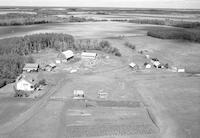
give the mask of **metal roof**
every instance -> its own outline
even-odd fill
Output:
[[[65,51],[61,53],[66,57],[64,58],[68,59],[74,56],[74,55],[73,51],[69,50]]]
[[[23,69],[38,69],[39,65],[40,64],[32,63],[29,63],[25,64],[25,65]]]
[[[94,53],[82,52],[81,56],[88,57],[96,57],[97,55],[97,53]]]

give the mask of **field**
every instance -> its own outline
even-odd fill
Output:
[[[106,40],[110,42],[111,46],[119,49],[123,57],[117,57],[107,53],[96,51],[99,55],[93,65],[87,65],[87,61],[80,60],[74,63],[58,64],[54,72],[46,72],[39,74],[52,83],[46,95],[40,99],[34,100],[13,100],[9,101],[4,99],[10,99],[12,92],[6,87],[0,91],[1,102],[0,121],[0,135],[4,138],[22,138],[31,137],[35,138],[54,137],[62,138],[67,137],[96,137],[101,137],[106,138],[110,137],[125,138],[191,138],[198,138],[200,134],[200,108],[199,75],[196,73],[200,72],[200,44],[182,40],[165,40],[151,37],[147,35],[148,30],[153,27],[156,28],[161,26],[155,25],[139,24],[123,22],[113,22],[90,22],[74,23],[48,24],[25,26],[0,27],[0,39],[8,37],[21,36],[38,33],[52,32],[57,33],[64,33],[72,35],[77,39]],[[172,67],[185,68],[188,73],[176,73],[166,69],[157,69],[153,68],[149,69],[144,69],[144,62],[148,62],[148,59],[144,56],[148,54],[151,57],[157,58],[164,63],[168,63]],[[50,63],[55,61],[58,53],[53,50],[48,50],[32,55],[39,64],[43,62]],[[73,90],[84,90],[85,94],[85,100],[73,100]],[[131,61],[141,66],[139,71],[132,70],[128,65]],[[98,96],[99,91],[107,93],[107,98],[103,99]],[[136,46],[134,50],[124,45],[127,41]],[[69,72],[73,69],[78,69],[74,74]],[[15,102],[15,106],[9,105]],[[172,27],[165,26],[167,29]],[[139,53],[142,49],[143,54]],[[5,117],[8,112],[9,116]],[[143,16],[151,16],[146,14]],[[185,16],[181,13],[178,14]]]

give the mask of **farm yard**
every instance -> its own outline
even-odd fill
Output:
[[[31,55],[35,62],[40,65],[41,70],[37,72],[24,72],[27,74],[37,76],[37,80],[45,79],[47,84],[44,88],[44,94],[38,98],[14,97],[13,85],[9,84],[0,89],[0,100],[1,104],[0,113],[0,137],[7,138],[25,138],[30,136],[34,138],[55,137],[59,138],[72,137],[110,137],[161,138],[197,138],[200,134],[199,130],[200,98],[199,88],[200,79],[198,75],[200,71],[200,44],[182,40],[165,40],[151,37],[146,35],[150,27],[156,28],[160,25],[139,24],[123,22],[110,22],[96,22],[64,23],[60,24],[56,23],[39,25],[24,26],[0,27],[0,39],[14,37],[43,33],[63,33],[72,35],[77,40],[88,40],[108,41],[111,47],[118,49],[122,56],[117,56],[111,53],[105,51],[95,50],[81,50],[67,49],[73,51],[73,56],[63,60],[60,55],[62,52],[47,48]],[[74,91],[82,92],[82,99],[74,99]],[[83,58],[85,52],[89,58]],[[177,69],[183,69],[180,73]],[[56,67],[51,69],[52,65]]]

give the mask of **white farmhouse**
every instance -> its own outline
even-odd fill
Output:
[[[154,67],[159,68],[161,65],[159,61],[154,61],[153,63]]]
[[[16,90],[27,91],[34,91],[35,89],[34,84],[35,86],[34,80],[29,80],[23,76],[22,75],[18,77],[16,81],[15,88],[16,86]]]

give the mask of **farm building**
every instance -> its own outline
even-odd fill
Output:
[[[69,60],[74,57],[74,55],[73,51],[69,50],[68,50],[66,51],[65,51],[59,54],[58,57],[59,58],[60,58],[62,62],[65,62]]]
[[[33,63],[29,63],[25,64],[25,65],[23,69],[23,71],[30,72],[37,72],[39,68],[39,64]]]
[[[93,53],[83,52],[82,51],[81,56],[83,59],[96,59],[97,53]]]
[[[85,97],[84,92],[83,90],[74,90],[74,98],[72,99],[83,99]]]
[[[151,68],[151,64],[147,63],[146,61],[144,64],[144,65],[146,69],[150,69]]]
[[[16,90],[27,91],[34,91],[35,89],[34,85],[36,84],[34,79],[29,78],[24,76],[25,75],[20,75],[22,76],[19,76],[16,80],[15,86]]]
[[[132,63],[129,64],[129,66],[133,69],[138,69],[139,68],[138,65],[132,62]]]
[[[153,64],[154,67],[157,68],[161,68],[161,65],[159,61],[154,61]]]
[[[52,71],[55,67],[56,69],[56,64],[52,63],[45,66],[45,68],[46,71]]]
[[[186,72],[185,71],[185,69],[178,69],[177,72],[182,73]]]
[[[150,56],[149,55],[145,55],[146,60],[147,59],[150,59]]]

